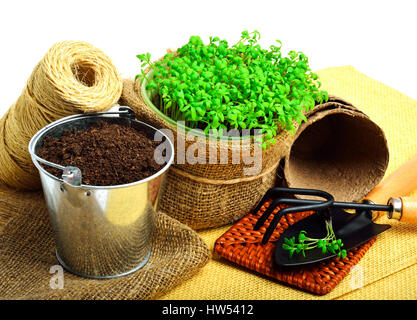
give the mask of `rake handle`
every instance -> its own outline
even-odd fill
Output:
[[[401,197],[409,194],[417,189],[417,155],[396,170],[373,189],[365,198],[365,200],[369,200],[375,203],[388,203],[396,205],[392,214],[387,215],[391,218],[395,218],[403,222],[413,223],[417,223],[417,197]],[[393,199],[397,199],[394,204]]]
[[[400,219],[400,221],[410,223],[417,224],[417,198],[416,196],[414,197],[403,197],[402,200],[403,209],[402,210],[402,215]]]
[[[389,199],[388,203],[393,207],[392,211],[388,213],[388,218],[392,219],[396,219],[402,222],[413,224],[417,224],[417,196],[409,196],[411,197],[391,198]]]

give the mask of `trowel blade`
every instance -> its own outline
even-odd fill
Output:
[[[289,251],[282,248],[285,238],[290,238],[294,236],[297,240],[300,231],[305,230],[308,237],[318,239],[326,237],[327,231],[326,232],[325,218],[321,215],[316,213],[292,225],[281,235],[276,244],[274,255],[276,266],[282,267],[286,267],[306,265],[329,259],[336,256],[336,254],[328,253],[323,254],[321,248],[316,248],[305,251],[305,257],[301,254],[294,253],[292,257],[289,256]],[[363,211],[353,214],[347,212],[339,208],[332,207],[331,212],[333,228],[337,239],[341,239],[344,244],[342,248],[348,250],[356,247],[366,242],[382,232],[390,228],[391,225],[377,224],[372,221],[372,213],[369,211]]]

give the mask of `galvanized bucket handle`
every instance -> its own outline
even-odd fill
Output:
[[[81,186],[82,182],[82,174],[80,169],[76,167],[72,166],[63,166],[46,160],[41,158],[35,154],[33,149],[32,157],[37,161],[48,166],[59,169],[63,171],[62,176],[63,181],[73,186]],[[99,112],[93,113],[81,114],[72,116],[72,119],[76,119],[80,117],[92,116],[109,115],[119,115],[119,117],[124,117],[135,121],[136,116],[134,112],[130,107],[124,106],[120,106],[118,111]]]

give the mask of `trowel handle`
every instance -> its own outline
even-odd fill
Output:
[[[417,189],[417,155],[410,160],[404,164],[390,175],[386,178],[371,191],[365,198],[365,200],[369,200],[377,204],[385,204],[392,197],[396,197],[405,196]]]
[[[411,197],[391,198],[389,199],[388,203],[392,206],[393,210],[388,213],[388,218],[392,219],[396,219],[400,221],[413,224],[417,224],[417,196],[409,196]]]

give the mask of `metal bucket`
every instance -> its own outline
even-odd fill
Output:
[[[128,107],[121,107],[118,112],[105,112],[70,116],[49,124],[34,135],[29,144],[29,150],[32,160],[39,171],[47,207],[54,232],[56,247],[56,256],[64,268],[73,273],[82,276],[92,278],[109,278],[126,275],[137,270],[146,264],[150,255],[150,244],[155,218],[154,206],[158,198],[157,191],[162,174],[170,167],[174,157],[174,148],[172,143],[166,135],[149,125],[136,120],[133,112]],[[156,131],[162,138],[166,152],[164,156],[166,160],[162,169],[153,175],[143,180],[128,184],[112,186],[91,186],[82,184],[82,173],[77,167],[64,167],[47,161],[37,156],[37,152],[41,149],[43,139],[47,136],[58,137],[62,135],[63,131],[73,129],[81,130],[100,120],[109,122],[125,124],[144,131],[150,139],[154,139]],[[62,179],[55,177],[43,168],[46,164],[63,170]]]

